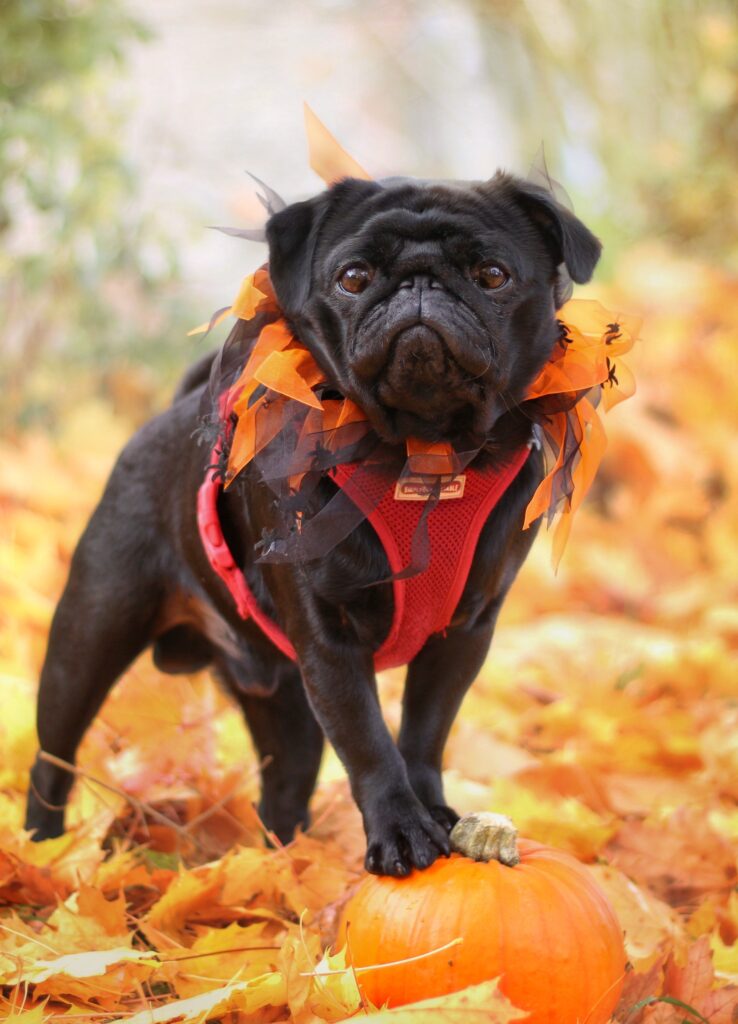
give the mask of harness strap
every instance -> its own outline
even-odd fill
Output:
[[[236,563],[224,537],[217,508],[218,497],[222,489],[222,482],[209,470],[198,492],[197,501],[197,518],[200,535],[206,555],[214,572],[221,578],[231,595],[241,618],[245,620],[251,618],[283,654],[293,661],[298,659],[293,645],[278,625],[261,609],[242,572]],[[217,464],[221,451],[216,445],[209,463]]]
[[[384,548],[393,578],[394,612],[389,633],[373,659],[377,671],[410,663],[432,634],[443,631],[449,626],[467,580],[477,543],[486,520],[525,463],[531,450],[525,445],[503,468],[478,470],[468,466],[464,473],[441,485],[440,498],[427,519],[430,559],[427,569],[406,579],[396,577],[411,561],[413,539],[425,507],[430,486],[423,478],[390,479],[387,474],[360,472],[361,463],[340,464],[332,473],[333,480],[366,515]],[[282,653],[295,662],[297,652],[281,628],[262,611],[227,545],[216,506],[223,482],[208,470],[197,495],[197,517],[201,540],[211,566],[228,589],[242,619],[251,618]],[[221,453],[216,445],[209,464],[217,464]]]
[[[444,631],[450,623],[466,584],[480,534],[490,514],[526,462],[531,450],[525,445],[502,467],[481,469],[467,467],[466,471],[441,486],[440,497],[427,519],[430,560],[426,569],[406,579],[393,579],[394,615],[388,635],[375,655],[375,667],[380,670],[410,663],[432,634]],[[360,464],[352,463],[336,467],[334,478],[350,499],[364,511],[384,547],[392,574],[398,574],[411,562],[413,542],[432,486],[422,478],[390,480],[380,474],[357,473]]]

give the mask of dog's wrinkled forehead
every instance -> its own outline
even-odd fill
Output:
[[[600,243],[572,213],[559,205],[549,192],[500,171],[486,182],[456,182],[394,178],[379,182],[346,178],[313,198],[287,207],[270,217],[266,230],[270,251],[270,272],[281,307],[289,315],[298,315],[308,299],[316,275],[323,278],[330,269],[327,263],[354,258],[371,258],[371,253],[358,251],[362,245],[375,247],[377,257],[390,255],[397,240],[435,240],[444,244],[447,256],[453,244],[485,248],[479,255],[504,257],[525,277],[525,264],[547,258],[552,269],[563,263],[572,279],[581,284],[590,278],[599,255]],[[503,245],[506,251],[489,251]]]
[[[330,245],[349,234],[369,234],[377,230],[393,230],[402,235],[440,237],[456,232],[473,233],[483,228],[507,226],[512,218],[522,224],[525,220],[520,210],[506,203],[503,196],[485,190],[484,183],[400,178],[392,178],[374,182],[343,181],[324,194],[327,200],[320,240]]]
[[[437,262],[464,265],[490,255],[502,260],[523,279],[530,274],[534,257],[545,258],[546,248],[534,226],[521,210],[513,205],[485,194],[481,183],[404,179],[395,178],[378,182],[379,189],[361,196],[352,195],[327,212],[316,242],[316,270],[328,273],[352,259],[363,259],[390,272],[395,268],[402,273],[407,266],[430,270]]]

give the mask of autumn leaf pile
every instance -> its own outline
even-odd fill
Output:
[[[710,269],[643,248],[631,253],[611,290],[591,290],[607,306],[644,316],[643,338],[633,356],[640,392],[609,419],[609,454],[555,578],[550,571],[546,539],[540,539],[509,600],[490,656],[457,721],[447,750],[446,795],[456,810],[493,809],[511,815],[522,834],[567,850],[585,862],[612,899],[623,925],[630,968],[615,1019],[623,1024],[738,1021],[738,549],[736,545],[738,286]],[[240,716],[205,674],[193,678],[161,676],[143,657],[115,688],[82,745],[67,835],[35,845],[22,830],[24,794],[35,749],[34,696],[49,623],[77,537],[131,424],[101,403],[82,404],[55,438],[26,434],[0,448],[0,1017],[35,1024],[60,1015],[71,1021],[338,1021],[375,1012],[363,1003],[341,951],[332,948],[338,911],[361,873],[364,836],[340,766],[332,752],[326,756],[309,831],[283,850],[270,847],[254,810],[259,769]],[[377,1020],[511,1021],[521,1018],[491,982],[413,1010],[384,1011]],[[387,720],[397,727],[403,673],[390,673],[380,683]]]

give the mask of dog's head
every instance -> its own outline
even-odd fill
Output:
[[[291,205],[272,216],[267,225],[271,277],[281,309],[341,394],[351,398],[365,411],[379,435],[392,442],[414,435],[429,440],[487,437],[497,418],[519,401],[548,358],[559,333],[555,318],[562,264],[574,282],[588,281],[602,248],[590,231],[544,190],[501,172],[486,183],[425,182],[411,179],[390,179],[380,182],[346,179],[310,200]]]

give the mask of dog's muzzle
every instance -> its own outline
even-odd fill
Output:
[[[489,365],[475,353],[465,351],[467,366],[461,365],[457,355],[459,346],[453,346],[435,325],[421,322],[401,327],[391,338],[386,361],[377,377],[377,392],[380,400],[387,406],[428,418],[457,409],[466,404],[479,402],[482,389],[479,377]]]
[[[436,388],[449,372],[453,372],[453,362],[442,338],[434,329],[424,324],[415,324],[396,333],[392,340],[389,360],[383,375],[385,381],[392,389],[415,391],[427,388]]]

